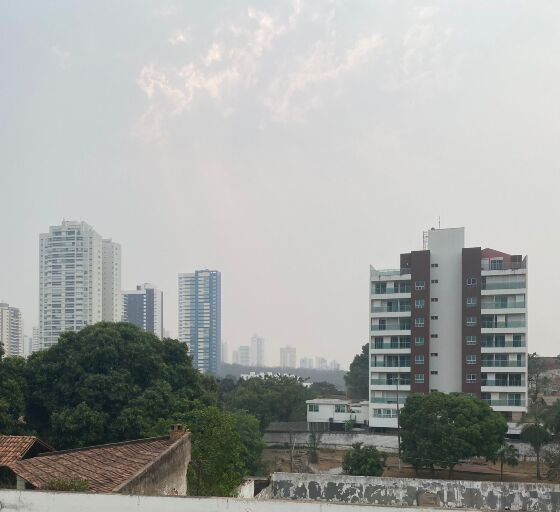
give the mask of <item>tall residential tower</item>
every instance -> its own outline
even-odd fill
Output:
[[[6,356],[25,356],[24,346],[23,323],[21,312],[18,308],[12,307],[5,303],[0,303],[0,344]]]
[[[221,356],[221,275],[219,271],[209,270],[199,270],[192,273],[179,274],[178,329],[179,341],[186,343],[189,349],[189,353],[192,358],[193,366],[202,372],[217,375],[219,371]]]
[[[122,317],[123,321],[131,323],[139,327],[145,331],[153,333],[161,339],[163,338],[163,292],[159,290],[149,283],[137,286],[136,290],[123,292],[122,297],[123,309],[123,313]]]
[[[66,331],[77,331],[86,326],[103,320],[110,321],[121,321],[121,299],[120,281],[121,265],[120,246],[112,241],[103,240],[86,222],[64,221],[58,226],[51,226],[48,233],[40,234],[39,303],[39,349],[49,348],[57,342],[59,334]]]
[[[370,428],[397,428],[397,403],[402,404],[410,393],[428,393],[432,391],[460,392],[481,398],[512,423],[518,422],[527,408],[527,258],[490,249],[464,248],[464,228],[432,229],[424,234],[424,250],[401,254],[399,270],[370,270]]]

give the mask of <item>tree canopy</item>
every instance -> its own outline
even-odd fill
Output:
[[[362,346],[362,352],[356,355],[350,365],[349,372],[346,373],[345,380],[349,395],[354,399],[364,399],[368,398],[369,394],[369,344],[367,343]]]
[[[363,446],[363,443],[356,443],[352,445],[352,449],[345,454],[342,463],[342,467],[345,474],[356,476],[381,476],[384,471],[386,457],[382,454],[373,446]]]
[[[495,412],[482,400],[457,393],[446,394],[438,392],[434,392],[427,395],[414,394],[409,396],[404,406],[400,411],[401,445],[403,460],[410,463],[416,471],[422,468],[429,468],[433,470],[436,466],[446,468],[451,472],[461,459],[477,456],[492,458],[501,446],[508,427],[505,419],[500,414]]]

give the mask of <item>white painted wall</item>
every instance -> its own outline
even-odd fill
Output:
[[[462,249],[464,245],[464,228],[429,230],[429,245],[431,264],[438,264],[438,267],[431,267],[431,280],[438,279],[438,284],[430,284],[430,299],[438,297],[438,302],[430,302],[430,316],[438,316],[437,320],[430,320],[430,353],[437,353],[438,357],[429,357],[430,371],[438,371],[437,375],[430,375],[430,389],[436,389],[443,392],[460,392],[462,388],[462,294],[461,290],[462,272]],[[431,338],[431,334],[438,334],[438,338]]]

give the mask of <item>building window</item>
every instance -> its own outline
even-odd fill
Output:
[[[431,298],[431,302],[438,302],[438,298]]]
[[[437,370],[433,370],[429,373],[431,373],[431,375],[438,375],[438,371]]]
[[[471,277],[470,277],[466,279],[466,284],[467,288],[475,288],[477,285],[477,278]]]
[[[492,259],[490,262],[490,269],[493,270],[503,270],[503,259]]]
[[[335,404],[335,413],[346,413],[347,411],[347,406],[344,404]]]
[[[438,320],[438,316],[431,316],[431,320]]]
[[[467,307],[475,307],[477,304],[477,297],[467,297],[467,299],[466,301]]]
[[[466,381],[467,384],[472,384],[476,383],[477,377],[477,375],[473,373],[469,373],[471,374],[467,374]]]
[[[311,412],[319,412],[319,404],[308,404],[308,411]]]
[[[420,309],[424,308],[425,303],[424,299],[416,299],[415,302],[415,308]]]
[[[424,290],[425,288],[425,281],[421,280],[417,281],[415,281],[415,290]]]
[[[433,284],[437,284],[439,283],[438,279],[432,279],[431,282]]]
[[[415,364],[419,365],[423,365],[424,363],[424,355],[415,355]]]
[[[438,338],[438,334],[431,334],[430,337],[433,338]]]
[[[415,383],[424,383],[424,374],[415,374]]]
[[[432,263],[431,266],[433,268],[437,268],[439,265],[436,263]]]
[[[431,353],[430,356],[433,357],[438,357],[438,353]]]
[[[470,335],[466,337],[466,344],[469,345],[476,345],[477,341],[477,337],[473,335]]]
[[[470,365],[472,365],[476,364],[476,355],[467,355],[466,358],[466,363]]]
[[[416,336],[415,339],[415,345],[419,346],[424,345],[424,337],[422,336]]]
[[[468,316],[466,320],[466,325],[469,326],[476,326],[477,324],[477,317],[475,316]]]
[[[424,327],[424,318],[422,317],[418,318],[415,318],[415,327]]]

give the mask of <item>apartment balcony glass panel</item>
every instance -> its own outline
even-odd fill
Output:
[[[496,400],[488,399],[482,399],[491,406],[496,407],[525,407],[526,403],[525,399],[518,398],[520,399],[494,399]]]
[[[404,404],[406,400],[407,397],[395,397],[372,397],[371,399],[371,403],[376,403],[395,404]]]
[[[508,309],[525,308],[526,306],[524,302],[509,302],[511,303],[503,302],[481,302],[481,309]]]
[[[497,282],[486,282],[483,280],[481,287],[482,290],[508,289],[526,289],[526,281]]]

